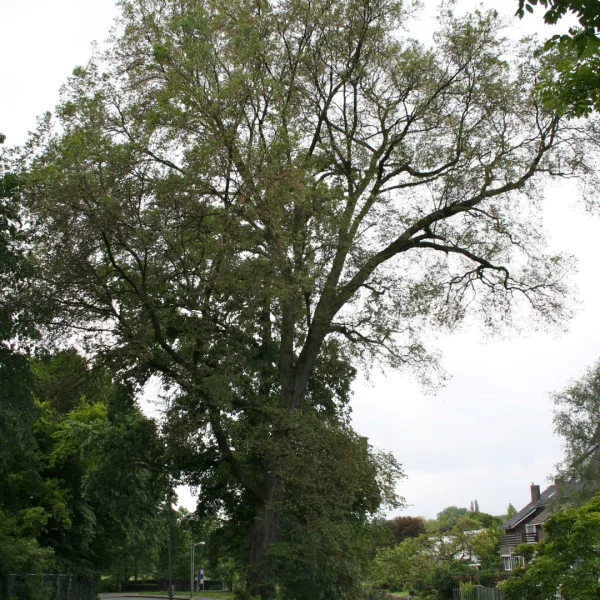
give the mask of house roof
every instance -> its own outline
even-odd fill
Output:
[[[544,510],[534,517],[528,524],[533,525],[541,525],[545,523],[545,522],[552,513],[549,509],[544,509]]]
[[[524,507],[509,520],[502,525],[499,529],[508,530],[512,529],[528,516],[536,512],[547,505],[549,500],[554,494],[556,490],[554,485],[551,485],[540,494],[540,499],[536,502],[531,502]]]

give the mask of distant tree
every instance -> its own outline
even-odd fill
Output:
[[[373,553],[373,557],[377,550],[394,545],[396,542],[395,538],[391,530],[387,525],[388,521],[382,517],[377,517],[371,520],[371,540]]]
[[[516,515],[518,511],[517,510],[512,503],[509,503],[506,513],[506,519],[509,520],[514,516]]]
[[[408,589],[418,593],[421,597],[441,599],[452,597],[452,588],[457,587],[460,580],[466,580],[476,575],[477,571],[470,566],[474,559],[474,547],[488,551],[494,542],[469,532],[476,528],[476,523],[466,517],[458,518],[457,525],[447,532],[428,533],[415,538],[408,538],[395,546],[379,550],[374,561],[371,577],[378,585],[393,589]]]
[[[460,508],[456,506],[448,506],[437,514],[437,523],[439,531],[448,531],[457,525],[460,518],[468,515],[470,511],[466,508]]]
[[[492,515],[488,513],[480,512],[473,512],[466,515],[470,519],[479,525],[475,528],[492,528],[497,527],[502,524],[502,518]]]
[[[400,516],[385,522],[386,527],[390,530],[396,543],[399,543],[408,538],[417,537],[425,533],[426,531],[423,517]]]
[[[536,545],[524,545],[517,547],[516,552],[525,555],[529,566],[515,571],[503,585],[503,590],[506,600],[540,600],[560,598],[564,600],[597,600],[600,593],[600,555],[598,551],[600,544],[600,494],[596,496],[581,508],[569,508],[555,514],[546,521],[545,528],[548,537]]]

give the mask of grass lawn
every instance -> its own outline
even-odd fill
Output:
[[[410,595],[408,591],[407,590],[404,590],[400,591],[392,592],[390,595],[394,597],[403,598],[410,598]]]

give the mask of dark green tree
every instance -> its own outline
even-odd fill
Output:
[[[272,568],[264,584],[267,588],[276,585],[285,598],[334,598],[353,597],[360,593],[361,574],[366,573],[372,550],[372,529],[369,521],[383,506],[400,507],[394,488],[402,475],[399,465],[390,455],[376,451],[350,428],[348,406],[353,370],[329,347],[327,363],[320,362],[316,377],[311,379],[306,406],[287,419],[288,426],[294,430],[294,446],[265,434],[265,423],[252,414],[242,416],[228,428],[239,458],[259,479],[265,455],[276,454],[280,460],[279,476],[286,486],[279,498],[279,539],[272,551]],[[186,408],[189,398],[184,396],[174,401],[166,430],[167,439],[178,440],[175,464],[180,465],[185,481],[202,489],[196,514],[203,521],[218,514],[218,522],[207,535],[212,568],[216,570],[217,562],[230,559],[238,574],[245,574],[251,545],[255,499],[231,485],[231,474],[218,459],[217,449],[209,443],[197,422],[190,422]]]
[[[420,535],[425,534],[425,526],[423,518],[419,517],[404,516],[400,516],[393,519],[385,521],[385,524],[392,534],[393,540],[397,543],[401,542],[405,539],[412,537],[417,537]]]
[[[36,413],[30,390],[29,371],[26,351],[19,351],[16,340],[20,337],[26,339],[32,330],[31,321],[20,305],[19,296],[26,278],[30,273],[30,264],[24,251],[25,235],[20,225],[18,200],[18,179],[9,173],[0,173],[0,394],[2,401],[0,405],[0,471],[20,455],[27,454],[31,447],[31,435],[32,423]]]
[[[125,386],[114,383],[109,372],[101,367],[90,368],[79,354],[69,351],[30,360],[29,386],[35,397],[36,416],[30,431],[30,461],[14,465],[7,478],[11,485],[0,493],[0,504],[14,515],[35,513],[37,521],[31,520],[30,532],[34,531],[33,523],[38,522],[36,533],[29,533],[46,552],[53,555],[57,569],[63,572],[93,574],[99,571],[112,574],[116,571],[125,576],[134,575],[134,562],[141,548],[140,537],[147,538],[157,526],[155,515],[164,493],[163,478],[138,467],[136,461],[151,460],[156,441],[156,428],[153,422],[143,417],[133,402],[132,392]],[[161,525],[163,539],[167,530]]]
[[[19,180],[13,174],[0,171],[0,480],[3,484],[0,488],[0,573],[30,570],[36,568],[53,569],[52,550],[39,546],[38,539],[45,527],[50,515],[32,499],[40,486],[33,425],[38,415],[31,389],[32,379],[30,374],[26,341],[35,336],[32,316],[23,309],[20,297],[31,267],[26,251],[26,234],[21,225],[18,200]],[[4,142],[4,136],[0,136],[0,143]]]

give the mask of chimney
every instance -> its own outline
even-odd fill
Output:
[[[557,475],[554,479],[554,481],[555,491],[560,494],[563,490],[564,486],[564,477],[561,475]]]
[[[533,483],[532,483],[530,487],[531,493],[531,502],[533,503],[537,503],[540,499],[540,486]]]

